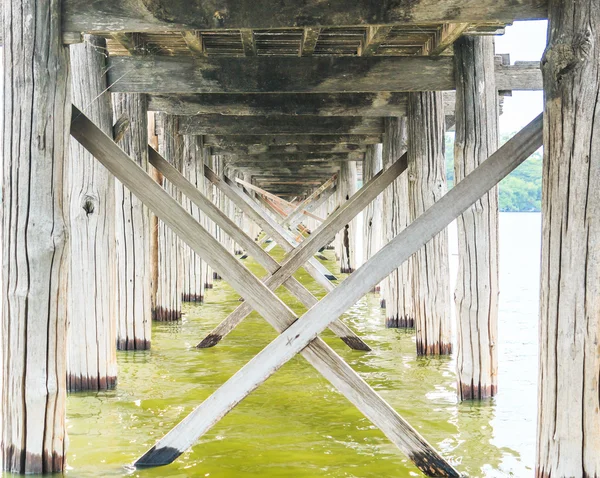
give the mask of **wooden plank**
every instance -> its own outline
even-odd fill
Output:
[[[148,145],[148,157],[149,163],[184,194],[210,219],[227,234],[272,275],[279,268],[279,264],[237,225],[210,200],[205,196],[194,186],[176,169],[155,150]],[[297,296],[303,304],[309,308],[319,301],[303,286],[291,276],[283,285],[293,294]],[[343,324],[339,324],[337,320],[331,331],[343,333],[340,337],[349,347],[359,350],[371,350],[359,337]]]
[[[294,219],[303,213],[304,209],[320,195],[326,190],[331,187],[335,184],[337,178],[337,174],[332,176],[329,180],[325,181],[320,187],[315,189],[310,195],[297,205],[295,209],[289,214],[287,218],[283,221],[282,226],[286,226],[291,223]],[[323,222],[323,219],[317,218],[322,222]]]
[[[154,57],[150,58],[142,57],[109,57],[109,67],[107,73],[112,92],[132,92],[161,94],[226,93],[311,93],[369,92],[373,93],[393,91],[450,90],[454,88],[453,59],[444,57],[302,57],[209,58],[201,59],[190,57]]]
[[[543,144],[543,119],[540,115],[429,209],[333,291],[289,327],[200,405],[136,462],[137,466],[154,466],[170,463],[250,393],[299,352],[313,351],[313,338],[329,324],[334,318],[338,317],[400,264],[407,259],[513,170]],[[429,455],[416,455],[407,450],[407,454],[427,476],[460,476],[453,468],[438,457]],[[385,433],[387,424],[374,421]],[[371,401],[366,395],[359,399],[365,404]],[[350,383],[349,378],[343,381],[346,385]],[[376,419],[382,419],[382,415],[378,413]],[[324,377],[329,378],[325,371]]]
[[[303,36],[299,51],[299,56],[311,56],[314,52],[321,30],[321,28],[315,27],[309,27],[303,29]]]
[[[257,165],[275,165],[286,166],[301,165],[308,166],[312,163],[322,163],[338,164],[341,162],[356,161],[360,161],[364,160],[364,152],[351,152],[349,153],[302,153],[274,154],[264,153],[251,156],[245,156],[223,155],[227,160],[228,163],[233,165],[245,163],[251,163]]]
[[[234,135],[230,136],[208,135],[204,135],[204,145],[214,147],[222,147],[244,145],[278,146],[293,145],[325,145],[340,144],[359,145],[376,144],[382,142],[382,135],[300,135],[277,135],[273,136],[263,135]]]
[[[387,38],[393,27],[388,25],[389,26],[369,26],[367,29],[367,37],[364,44],[359,52],[359,56],[367,57],[372,56],[376,54],[379,47]]]
[[[182,37],[187,45],[189,50],[196,56],[201,57],[206,57],[206,52],[203,43],[202,37],[200,31],[183,31],[181,33]],[[177,113],[172,113],[162,110],[165,112],[172,114],[179,114]]]
[[[179,133],[189,135],[203,135],[207,134],[224,135],[248,135],[265,134],[274,135],[281,134],[285,135],[290,134],[381,134],[383,130],[383,120],[379,118],[341,117],[291,116],[229,116],[217,114],[208,114],[206,115],[184,116],[180,117],[179,126]]]
[[[117,42],[124,48],[128,51],[130,55],[143,55],[147,53],[143,39],[142,35],[139,33],[130,33],[112,33],[109,37]]]
[[[149,110],[154,111],[162,111],[172,114],[182,115],[217,114],[242,116],[281,115],[345,116],[371,117],[402,116],[406,113],[406,93],[345,93],[331,94],[309,93],[293,95],[273,93],[253,94],[224,94],[220,93],[187,95],[149,95]]]
[[[170,0],[167,13],[162,4],[154,4],[139,0],[122,1],[118,0],[106,0],[91,4],[86,0],[63,0],[63,30],[72,32],[139,31],[157,32],[223,28],[231,29],[248,28],[289,28],[299,25],[310,27],[379,24],[433,24],[451,22],[484,23],[489,22],[511,23],[516,20],[527,20],[547,18],[547,2],[543,0],[481,0],[472,3],[461,0],[421,0],[410,2],[397,2],[381,5],[373,5],[369,0],[324,2],[317,0],[312,0],[300,3],[294,0],[284,0],[278,3],[276,8],[267,0],[248,1],[234,0]]]
[[[256,56],[257,53],[253,30],[248,28],[240,28],[240,33],[244,55],[247,57],[251,57]]]
[[[109,57],[108,77],[112,92],[136,92],[162,95],[169,94],[185,95],[207,93],[247,94],[252,93],[317,93],[321,94],[402,92],[419,91],[442,91],[455,89],[454,71],[452,58],[440,56],[402,57],[302,57],[208,58],[202,59],[187,57],[124,57]],[[524,62],[513,65],[496,65],[497,86],[499,90],[542,90],[541,74],[538,62]]]
[[[366,184],[348,201],[328,217],[318,230],[286,256],[281,264],[281,268],[269,279],[269,284],[273,283],[281,285],[286,278],[294,273],[301,267],[320,249],[332,240],[335,235],[359,213],[408,167],[405,155],[384,172],[382,171]],[[236,327],[252,310],[249,304],[242,304],[204,338],[208,347],[216,344]],[[270,198],[277,201],[279,198],[251,184],[236,179],[237,182]],[[272,207],[271,203],[266,205]]]
[[[73,120],[71,124],[71,134],[87,148],[110,171],[139,196],[141,200],[163,220],[199,254],[206,256],[206,261],[228,275],[227,279],[237,290],[246,293],[246,302],[251,302],[278,331],[282,332],[297,320],[295,314],[288,308],[254,276],[238,262],[171,197],[146,174],[142,169],[123,153],[117,145],[82,114],[77,108],[73,107]],[[378,425],[391,440],[412,459],[427,472],[443,470],[446,476],[458,476],[454,469],[331,349],[317,337],[301,354],[371,420]],[[207,428],[193,426],[193,432],[179,437],[177,433],[170,435],[176,439],[175,446],[154,447],[136,462],[136,466],[156,466],[173,461],[199,437]],[[219,407],[225,406],[224,413],[218,417],[211,417],[208,428],[236,404],[235,400],[221,400]],[[255,295],[255,291],[264,292]]]
[[[308,145],[237,145],[231,144],[231,145],[220,147],[216,146],[211,148],[212,154],[217,154],[243,156],[252,156],[260,154],[275,154],[279,155],[288,154],[318,154],[323,153],[327,154],[359,152],[365,153],[366,149],[366,145],[342,144]]]

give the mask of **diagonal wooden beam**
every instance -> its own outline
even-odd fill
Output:
[[[325,182],[318,188],[309,195],[306,199],[299,203],[296,207],[288,216],[283,222],[282,224],[284,227],[290,224],[295,218],[304,213],[313,214],[307,211],[304,211],[307,206],[312,202],[321,194],[329,188],[333,186],[337,178],[337,174]],[[310,216],[322,222],[325,220],[312,216]]]
[[[307,346],[328,323],[339,316],[385,277],[406,260],[524,161],[543,144],[543,118],[541,114],[501,148],[461,181],[456,186],[399,234],[366,263],[273,341],[200,405],[136,462],[140,465],[156,465],[170,462],[192,444],[243,399],[298,353],[307,350]],[[428,456],[409,456],[427,476],[460,476],[450,465],[440,466]]]
[[[347,224],[374,199],[407,168],[407,158],[406,154],[388,169],[377,174],[346,202],[328,217],[324,223],[306,240],[285,257],[281,264],[281,268],[267,280],[269,284],[273,283],[281,285],[286,278],[292,275],[320,249],[325,245]],[[207,344],[216,345],[220,340],[234,329],[252,310],[251,305],[244,303],[234,311],[215,328],[210,332],[204,340]]]
[[[369,26],[367,29],[367,37],[364,44],[359,52],[359,56],[367,57],[375,55],[381,44],[386,40],[394,26],[388,25],[383,26]]]
[[[181,33],[182,37],[186,44],[188,48],[195,56],[200,57],[205,57],[206,53],[203,42],[201,34],[199,31],[183,31]]]
[[[246,188],[257,192],[281,205],[290,209],[294,208],[293,204],[261,188],[243,180],[240,178],[236,178],[235,181],[240,184]]]
[[[217,225],[237,243],[243,247],[251,256],[271,274],[278,270],[280,265],[210,200],[206,197],[175,168],[167,161],[153,148],[148,146],[148,159],[150,164],[184,194],[210,219]],[[351,329],[338,320],[332,324],[331,330],[337,335],[350,347],[357,350],[367,351],[371,350]],[[318,299],[292,276],[291,279],[282,284],[305,305],[308,309],[317,303]]]
[[[295,314],[242,265],[173,198],[130,158],[105,134],[74,106],[70,134],[93,155],[117,178],[197,253],[203,257],[211,266],[222,272],[224,277],[281,333],[297,320]],[[301,353],[312,365],[373,422],[378,425],[389,438],[427,473],[431,470],[444,470],[444,476],[458,476],[454,469],[357,374],[329,347],[321,339],[313,337],[313,341]],[[166,436],[174,440],[173,445],[154,447],[136,462],[136,466],[156,466],[172,462],[200,436],[239,401],[234,393],[230,398],[226,395],[217,399],[217,407],[225,410],[222,415],[206,415],[210,419],[197,426],[195,416],[178,424],[184,428],[191,427],[181,438],[178,432]],[[205,404],[212,403],[210,398]]]
[[[303,29],[303,36],[299,51],[299,56],[312,56],[314,52],[318,39],[322,29],[319,27],[308,27]]]

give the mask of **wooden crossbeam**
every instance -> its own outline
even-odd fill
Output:
[[[211,152],[215,154],[245,156],[252,156],[262,154],[278,155],[289,154],[319,154],[323,153],[327,154],[346,153],[359,152],[366,153],[366,145],[338,144],[314,145],[247,145],[231,144],[229,145],[220,147],[216,146],[211,148]]]
[[[204,135],[203,139],[206,146],[217,147],[244,145],[281,146],[290,145],[332,145],[339,144],[360,145],[377,144],[383,141],[382,135],[315,135],[297,134],[295,135],[277,135],[273,136],[261,135],[233,135],[229,136],[215,135]]]
[[[139,464],[160,464],[170,461],[193,443],[244,398],[299,352],[305,352],[319,332],[407,259],[519,165],[543,144],[543,118],[541,114],[507,143],[460,182],[449,192],[406,228],[340,285],[282,333],[174,428],[138,461]],[[451,466],[440,467],[428,457],[408,455],[427,476],[460,476]]]
[[[223,275],[279,332],[283,332],[297,320],[296,315],[244,267],[184,209],[106,135],[74,106],[70,133],[78,141],[196,252]],[[429,474],[443,472],[443,476],[458,476],[457,472],[329,347],[321,339],[312,337],[312,343],[306,343],[303,350],[296,350],[293,355],[299,352],[343,394],[353,403],[423,470]],[[202,404],[210,409],[213,404],[212,413],[207,414],[208,421],[203,420],[200,406],[178,426],[178,431],[169,434],[137,461],[136,466],[155,466],[170,463],[253,389],[241,387],[240,392],[230,395],[226,385],[224,391],[218,392]],[[239,373],[234,376],[234,382],[241,378]],[[256,377],[249,375],[248,380],[254,382]],[[184,433],[179,432],[183,427]]]
[[[281,268],[268,281],[281,285],[283,280],[292,275],[321,248],[331,241],[334,236],[374,199],[407,168],[407,157],[405,155],[385,171],[382,171],[376,175],[339,208],[331,214],[312,235],[285,257],[281,264]],[[206,341],[210,336],[210,342],[214,345],[235,328],[252,310],[250,304],[244,303],[233,312],[208,334]],[[238,181],[246,187],[255,188],[255,186]]]
[[[200,57],[206,57],[206,52],[203,43],[201,33],[198,31],[182,31],[181,34],[188,48],[195,56]]]
[[[229,116],[217,114],[205,114],[207,115],[181,116],[179,122],[179,133],[187,135],[203,135],[207,134],[224,135],[286,134],[383,134],[383,118],[365,118],[341,116],[337,117],[289,116]]]
[[[307,206],[326,190],[334,185],[337,178],[337,174],[332,176],[329,180],[325,181],[320,187],[315,189],[310,195],[297,205],[295,209],[284,220],[282,224],[284,227],[289,225],[294,219],[298,217],[302,214],[306,215],[310,214],[312,215],[308,217],[312,217],[320,222],[324,222],[324,220],[313,215],[309,212],[305,210]]]
[[[387,38],[393,27],[389,25],[385,26],[372,26],[368,27],[367,32],[367,37],[362,47],[359,52],[359,56],[367,57],[375,55],[380,46]]]
[[[293,204],[289,202],[284,200],[277,196],[267,191],[241,179],[242,178],[236,178],[235,181],[240,184],[246,188],[254,191],[259,193],[277,203],[281,205],[290,209],[294,208]]]
[[[256,56],[257,52],[256,49],[256,45],[252,29],[244,28],[240,30],[240,34],[243,48],[245,56],[249,57]]]
[[[299,51],[299,56],[311,56],[314,52],[320,33],[322,29],[318,27],[309,27],[304,29],[303,36]]]
[[[235,0],[225,0],[218,2],[199,0],[170,0],[167,11],[161,2],[153,3],[140,0],[105,0],[91,3],[87,0],[63,0],[63,31],[72,32],[140,31],[158,32],[225,28],[229,29],[250,28],[288,28],[297,26],[316,27],[340,25],[431,24],[454,22],[479,23],[495,22],[510,23],[517,20],[547,19],[547,2],[543,0],[481,0],[474,2],[462,0],[425,0],[406,2],[394,2],[374,5],[370,0],[324,2],[317,0],[299,2],[295,0],[278,1],[276,9],[270,0],[258,0],[250,2]]]
[[[251,161],[257,164],[261,162],[270,164],[279,163],[282,165],[295,163],[306,164],[312,162],[323,162],[328,161],[332,162],[349,161],[363,161],[365,152],[350,152],[348,153],[289,153],[277,154],[263,153],[255,155],[251,157],[246,156],[222,155],[230,162],[234,164],[237,162],[246,162]]]
[[[196,206],[237,243],[241,246],[261,265],[271,274],[280,268],[279,264],[210,200],[206,197],[174,167],[149,145],[148,150],[148,159],[150,164],[193,202]],[[349,327],[337,320],[330,329],[337,335],[349,346],[357,350],[371,350]],[[292,277],[283,285],[306,306],[309,308],[319,301],[305,287]]]
[[[455,85],[452,57],[433,56],[411,57],[301,57],[210,58],[200,59],[189,57],[123,57],[110,57],[107,73],[112,92],[163,94],[226,93],[367,93],[453,90]],[[504,90],[540,90],[542,86],[540,66],[519,66],[498,64],[496,68],[497,87]]]

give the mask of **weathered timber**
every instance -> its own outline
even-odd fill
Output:
[[[382,194],[371,202],[366,208],[363,214],[363,259],[365,262],[377,252],[382,246],[381,239],[382,217]],[[371,145],[367,147],[367,151],[363,165],[363,173],[362,178],[363,182],[368,182],[383,168],[382,155],[382,145]],[[379,286],[375,286],[375,290],[379,290]]]
[[[382,284],[382,305],[386,310],[386,326],[392,328],[414,328],[414,306],[412,284],[412,258],[410,258],[389,274]],[[383,244],[388,243],[410,224],[410,215],[408,189],[408,175],[402,175],[393,182],[382,194],[383,221],[382,240]],[[384,140],[382,151],[382,161],[384,170],[389,168],[398,157],[406,152],[408,139],[407,124],[406,118],[386,118]]]
[[[153,316],[156,308],[159,275],[158,271],[159,253],[159,241],[158,237],[159,225],[159,221],[155,214],[151,213],[150,220],[151,224],[150,229],[150,264],[151,286],[151,303]],[[158,150],[158,137],[156,133],[156,114],[153,112],[148,112],[148,144]],[[162,185],[162,175],[150,166],[150,174],[157,183]]]
[[[214,266],[222,270],[233,287],[242,293],[247,302],[266,318],[281,333],[298,320],[295,314],[220,245],[167,193],[163,190],[137,165],[126,156],[118,147],[78,110],[74,108],[76,120],[71,123],[71,134],[89,149],[91,153],[128,187],[199,254]],[[327,379],[374,423],[428,475],[443,470],[446,476],[458,476],[454,469],[357,374],[331,349],[321,339],[312,337],[312,343],[306,343],[302,355]],[[204,428],[193,426],[192,433],[187,433],[180,437],[175,433],[177,446],[154,447],[141,459],[136,462],[136,466],[156,466],[173,461],[201,435],[233,407],[247,392],[239,398],[232,394],[233,401],[222,400],[219,406],[225,405],[224,412],[216,417],[210,417]]]
[[[336,248],[336,254],[340,263],[340,273],[351,273],[357,268],[356,257],[356,240],[357,226],[355,218],[344,225],[337,235]],[[357,174],[356,162],[350,161],[348,162],[343,162],[340,169],[337,188],[338,204],[341,208],[356,192]]]
[[[117,0],[108,0],[90,5],[86,0],[65,0],[63,11],[63,29],[70,32],[135,31],[154,32],[228,28],[286,28],[298,26],[317,27],[332,25],[399,24],[462,22],[470,23],[503,22],[547,18],[547,2],[542,0],[486,0],[466,3],[460,0],[436,0],[404,1],[382,5],[363,0],[355,2],[338,1],[325,3],[313,0],[300,4],[293,0],[279,2],[276,9],[269,1],[212,0],[208,1],[195,0],[191,1],[178,0],[170,2],[167,9],[161,4],[146,3],[141,0],[133,0],[125,3]]]
[[[442,197],[446,191],[446,181],[444,149],[444,127],[443,102],[441,93],[424,92],[409,94],[408,135],[409,176],[408,190],[410,215],[413,222]],[[446,355],[452,353],[451,330],[448,249],[448,232],[443,230],[414,255],[412,264],[413,280],[413,294],[415,319],[417,354],[422,355]]]
[[[406,94],[384,92],[378,93],[298,94],[218,94],[172,95],[167,96],[155,95],[149,95],[149,109],[156,111],[162,111],[170,114],[183,115],[216,114],[242,116],[283,115],[343,116],[370,117],[403,116],[406,112]]]
[[[117,272],[117,346],[118,350],[142,350],[149,349],[151,345],[151,327],[152,309],[151,288],[152,284],[150,243],[151,237],[151,215],[148,209],[126,188],[117,179],[115,186],[117,211],[115,217]],[[138,163],[144,170],[149,171],[147,153],[148,136],[147,103],[144,95],[112,94],[114,118],[118,118],[124,115],[129,121],[130,126],[118,143],[124,151]]]
[[[275,154],[279,155],[286,154],[319,154],[323,153],[328,154],[338,153],[365,152],[367,146],[352,144],[335,144],[313,145],[271,145],[246,145],[231,143],[220,147],[216,146],[211,148],[212,152],[216,154],[234,155],[241,156],[251,156],[259,154]]]
[[[542,241],[539,358],[539,373],[536,478],[566,476],[591,477],[600,476],[600,432],[599,388],[600,352],[600,200],[600,150],[599,146],[600,124],[598,120],[600,89],[600,1],[563,2],[552,0],[550,4],[548,46],[543,58],[544,88],[545,93],[544,158],[542,186]]]
[[[69,257],[68,230],[63,211],[63,194],[67,186],[63,181],[64,163],[68,156],[71,88],[69,50],[63,46],[61,38],[61,1],[12,0],[3,2],[3,90],[2,259],[2,331],[0,335],[0,353],[3,366],[0,384],[0,459],[4,471],[18,473],[62,473],[66,467],[66,400],[67,314]]]
[[[498,365],[497,349],[499,276],[498,261],[498,188],[493,188],[457,219],[459,262],[458,274],[454,296],[456,308],[457,328],[457,376],[459,397],[463,400],[490,398],[496,394]],[[497,97],[494,74],[494,48],[493,39],[489,37],[463,37],[455,43],[454,49],[457,79],[460,86],[456,93],[456,129],[454,155],[455,182],[459,182],[498,148],[498,124]]]
[[[372,56],[376,54],[379,48],[385,41],[391,32],[393,27],[389,25],[381,25],[379,26],[371,26],[367,28],[367,37],[363,46],[359,53],[359,56],[367,57]]]
[[[396,178],[407,168],[406,156],[405,156],[387,170],[375,176],[370,182],[366,184],[351,198],[329,215],[326,221],[308,238],[287,254],[281,264],[281,268],[266,281],[269,285],[274,284],[278,287],[308,261],[320,249],[330,242],[340,230],[356,216]],[[207,337],[216,337],[220,340],[235,328],[253,309],[247,304],[242,304],[215,328]],[[256,190],[255,186],[237,179],[237,182],[247,188]],[[266,207],[273,207],[272,203],[265,202]]]
[[[205,293],[204,280],[204,263],[192,248],[185,244],[182,251],[182,301],[187,302],[203,302]],[[193,136],[184,136],[183,140],[182,165],[181,173],[171,166],[163,159],[169,167],[186,179],[189,184],[202,193],[205,189],[203,169],[203,155],[207,153],[202,144],[201,138]],[[201,209],[185,194],[182,198],[182,205],[198,222],[202,222]],[[160,172],[179,189],[181,189],[177,183],[160,169],[155,167]],[[147,147],[147,152],[151,149]]]
[[[333,162],[360,161],[364,160],[364,152],[357,152],[335,153],[281,153],[263,153],[250,156],[245,156],[223,155],[229,163],[234,164],[238,162],[252,162],[257,164],[261,162],[272,164],[279,163],[283,165],[297,163],[306,164],[312,162]]]
[[[312,202],[321,194],[326,190],[334,185],[338,176],[336,174],[329,179],[323,183],[320,187],[316,188],[309,196],[299,203],[293,211],[289,214],[287,218],[283,221],[282,226],[286,226],[290,224],[293,220],[301,215],[306,207]]]
[[[171,463],[219,420],[249,394],[299,352],[306,356],[314,351],[314,337],[403,261],[422,247],[483,194],[518,166],[541,145],[543,130],[541,115],[524,129],[415,221],[324,299],[290,326],[214,393],[209,397],[136,462],[136,466],[156,466]],[[431,476],[459,476],[455,470],[438,456],[430,454],[429,449],[426,455],[412,453],[408,455],[425,474]],[[369,404],[370,400],[363,396],[360,400],[363,406]],[[385,431],[389,424],[373,422]]]
[[[359,145],[376,144],[382,142],[382,135],[307,135],[300,134],[296,135],[277,135],[273,136],[261,135],[236,135],[228,136],[204,135],[204,145],[214,147],[223,147],[245,145],[279,146],[292,145],[331,145],[342,144]]]
[[[205,289],[213,289],[213,271],[211,265],[207,263],[204,272],[204,281]],[[207,179],[205,174],[205,190],[206,196],[214,202],[216,197],[216,187]],[[204,214],[202,216],[203,221],[202,226],[214,235],[217,227],[212,220]],[[204,156],[204,169],[213,166],[213,154],[208,154]]]
[[[115,234],[115,180],[76,140],[71,139],[70,152],[65,172],[66,190],[64,201],[70,228],[69,238],[71,251],[70,270],[71,291],[68,304],[69,330],[67,373],[67,387],[70,392],[113,389],[117,379],[116,338],[117,302],[117,290]],[[105,71],[106,65],[106,40],[101,37],[86,34],[84,43],[70,46],[73,103],[92,118],[106,134],[112,135],[113,115],[110,94],[107,90]]]
[[[470,27],[470,23],[446,23],[442,25],[441,31],[437,42],[426,49],[424,53],[432,56],[439,55],[452,46],[455,41],[462,36],[465,31]]]
[[[232,58],[155,57],[136,56],[110,58],[109,83],[113,92],[131,92],[163,95],[167,94],[226,93],[237,94],[260,93],[334,93],[372,93],[455,90],[455,82],[452,57],[436,56],[406,57],[312,57],[302,58],[280,57]],[[497,86],[498,90],[541,90],[541,72],[537,61],[513,65],[496,65]]]
[[[261,265],[271,274],[279,269],[279,264],[250,237],[245,234],[229,217],[207,198],[191,183],[153,149],[149,147],[149,162],[166,178],[186,196],[227,234],[233,240],[239,244]],[[332,331],[338,335],[346,343],[353,348],[361,350],[371,350],[368,346],[346,326],[337,320],[332,326]],[[305,305],[309,308],[319,301],[312,294],[293,277],[289,277],[283,285]]]
[[[200,135],[210,134],[219,135],[257,135],[322,134],[382,134],[383,122],[382,118],[366,118],[342,116],[338,117],[296,116],[287,115],[277,116],[230,116],[218,114],[208,114],[192,116],[181,116],[179,120],[179,134]]]
[[[175,321],[181,319],[182,285],[182,248],[178,237],[168,225],[162,220],[158,221],[158,278],[156,303],[152,318],[157,321]],[[182,171],[183,149],[183,136],[177,133],[177,119],[171,115],[161,114],[156,116],[157,126],[158,146],[161,154],[171,162],[178,170]],[[162,185],[166,192],[172,196],[176,201],[181,201],[181,193],[167,179],[163,178]]]

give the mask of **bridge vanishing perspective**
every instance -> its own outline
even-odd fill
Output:
[[[245,300],[197,345],[201,348],[215,347],[254,310],[281,334],[136,461],[137,468],[171,464],[232,409],[294,356],[300,353],[427,476],[460,476],[459,471],[403,418],[318,336],[327,327],[357,354],[376,349],[338,318],[368,292],[381,289],[389,327],[415,328],[417,355],[457,355],[457,389],[460,400],[483,400],[499,394],[497,349],[498,295],[498,183],[544,144],[542,249],[536,477],[600,476],[600,194],[593,184],[600,182],[600,117],[600,1],[519,0],[279,1],[276,6],[264,0],[7,0],[3,3],[4,147],[2,231],[3,265],[2,311],[1,448],[4,470],[19,473],[63,473],[67,457],[65,414],[67,392],[117,387],[116,350],[145,350],[151,348],[151,321],[180,320],[182,301],[201,301],[216,279],[225,279]],[[494,55],[493,37],[515,20],[549,19],[548,46],[542,62],[515,63]],[[503,96],[513,91],[544,89],[545,111],[499,149],[498,116]],[[452,343],[446,226],[457,218],[459,236],[459,277],[455,294],[457,338]],[[455,128],[455,187],[447,192],[444,159],[444,132]],[[341,284],[318,260],[319,251],[332,243],[346,278]],[[309,309],[300,318],[273,292],[282,285]],[[328,294],[320,301],[293,276],[302,267]],[[364,213],[364,264],[357,263],[357,217]],[[268,274],[258,279],[240,259],[251,256]],[[276,243],[286,252],[280,263],[268,253]]]

